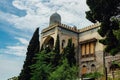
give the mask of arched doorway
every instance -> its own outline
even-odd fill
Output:
[[[54,38],[50,36],[48,36],[45,40],[43,44],[42,43],[43,47],[44,48],[48,47],[52,50],[54,46]]]
[[[86,65],[83,65],[82,68],[82,75],[86,74],[87,73],[87,69]]]

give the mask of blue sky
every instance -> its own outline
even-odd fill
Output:
[[[26,50],[30,40],[34,31],[37,27],[40,27],[40,31],[48,26],[49,22],[49,18],[54,12],[58,12],[61,16],[62,20],[62,23],[72,26],[76,25],[78,29],[79,28],[85,27],[91,24],[93,24],[86,19],[85,18],[85,11],[89,10],[88,6],[86,4],[86,0],[0,0],[0,80],[6,80],[14,76],[18,76],[22,68],[25,58],[26,54]]]

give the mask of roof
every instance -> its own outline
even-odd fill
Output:
[[[80,44],[82,44],[90,42],[96,42],[98,40],[95,38],[90,38],[92,39],[83,40],[85,41],[80,41]]]
[[[50,21],[49,25],[55,24],[57,22],[61,23],[61,16],[56,12],[54,13],[50,16]]]

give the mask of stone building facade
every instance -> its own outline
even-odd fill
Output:
[[[73,43],[75,44],[76,58],[80,68],[80,75],[83,74],[91,72],[98,71],[103,72],[103,51],[104,47],[100,42],[99,44],[99,39],[103,39],[102,38],[97,32],[98,28],[99,30],[100,23],[96,23],[87,27],[81,29],[77,29],[77,27],[73,26],[74,27],[67,26],[69,25],[63,24],[61,22],[61,16],[57,13],[55,13],[51,15],[50,18],[49,26],[46,28],[42,30],[41,35],[41,45],[39,46],[47,47],[45,46],[50,46],[50,48],[54,48],[56,39],[58,34],[60,38],[60,50],[61,52],[66,45],[67,45],[68,39],[72,38]],[[105,59],[107,60],[106,63],[109,63],[107,61],[111,60],[109,59]],[[106,66],[109,68],[108,64]]]

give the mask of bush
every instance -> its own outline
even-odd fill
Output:
[[[93,72],[95,73],[88,73],[83,76],[83,77],[88,78],[95,78],[95,79],[99,78],[103,76],[102,74],[98,72]]]

